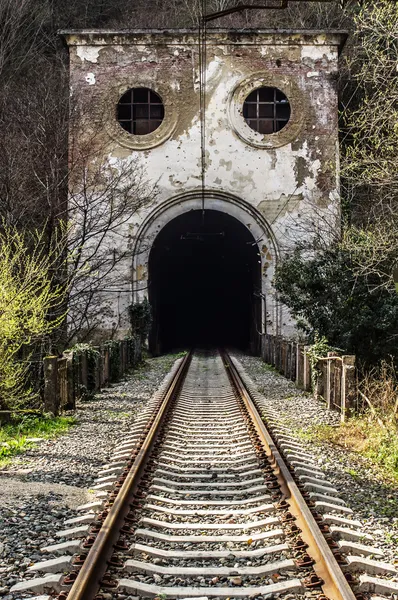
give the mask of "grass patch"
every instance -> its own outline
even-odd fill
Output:
[[[374,420],[364,417],[355,417],[337,427],[326,425],[315,425],[306,431],[301,433],[300,438],[308,440],[313,440],[331,443],[357,453],[367,458],[380,469],[380,475],[398,483],[398,432],[395,427],[385,428]]]
[[[44,415],[42,416],[26,416],[13,423],[4,425],[0,429],[0,468],[9,462],[12,457],[23,452],[34,445],[34,442],[28,441],[32,438],[52,438],[67,432],[69,428],[76,423],[75,417],[53,417]]]
[[[280,375],[280,373],[277,368],[267,363],[263,363],[261,366],[261,370],[264,371],[272,373],[275,373]]]
[[[112,418],[123,420],[131,418],[134,414],[131,412],[112,410],[105,410],[106,414],[110,416]]]
[[[181,358],[185,357],[187,355],[187,351],[183,351],[173,354],[168,354],[167,357],[173,360],[173,361],[178,359]]]

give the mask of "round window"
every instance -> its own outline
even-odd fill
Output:
[[[251,92],[247,97],[243,105],[243,115],[246,122],[252,129],[262,134],[271,134],[280,131],[289,121],[291,112],[289,102],[285,94],[275,87],[261,87]]]
[[[145,135],[153,132],[160,126],[164,118],[164,106],[160,96],[148,88],[132,88],[125,92],[121,97],[117,105],[117,119],[120,125],[129,133],[135,135]]]

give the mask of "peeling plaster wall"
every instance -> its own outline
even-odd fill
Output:
[[[209,32],[207,49],[206,132],[206,187],[211,195],[219,193],[239,199],[268,224],[269,231],[264,233],[265,249],[259,244],[263,264],[264,280],[263,290],[267,295],[267,330],[276,334],[292,335],[294,326],[285,309],[278,307],[269,284],[278,254],[293,247],[296,241],[320,233],[326,237],[339,225],[339,178],[336,80],[339,48],[345,36],[338,32],[213,31]],[[143,232],[155,213],[161,215],[172,198],[190,193],[190,202],[200,188],[201,176],[199,101],[198,45],[197,35],[189,31],[153,32],[136,31],[127,33],[107,32],[64,32],[70,51],[71,93],[83,111],[77,143],[86,138],[95,123],[101,123],[104,160],[110,160],[116,165],[135,158],[143,168],[149,181],[159,187],[155,202],[132,216],[126,227],[136,249],[138,232]],[[250,91],[262,84],[278,87],[288,95],[292,111],[290,122],[280,133],[266,136],[251,132],[241,116],[241,103]],[[147,136],[132,136],[123,130],[116,121],[116,104],[123,92],[130,87],[150,87],[161,96],[165,105],[165,120],[158,130]],[[134,286],[144,291],[136,297],[146,295],[148,251],[141,250],[131,274],[131,265],[126,262],[124,280],[134,278]],[[251,227],[254,218],[248,215],[245,225]],[[123,294],[125,306],[132,300],[128,294]],[[168,220],[166,216],[158,220],[158,228]],[[196,204],[200,207],[199,191]],[[150,249],[150,237],[145,242]]]

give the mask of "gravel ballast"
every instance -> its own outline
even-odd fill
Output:
[[[6,600],[11,600],[14,596],[9,594],[10,587],[21,580],[34,577],[34,573],[28,573],[27,568],[34,562],[44,560],[39,548],[58,541],[54,535],[62,528],[65,519],[76,517],[76,507],[92,500],[95,496],[91,490],[99,470],[108,460],[116,443],[130,428],[175,362],[175,356],[168,355],[146,360],[145,365],[134,371],[129,379],[103,390],[90,401],[78,403],[76,414],[77,424],[65,434],[56,439],[42,441],[19,457],[15,457],[7,466],[0,470],[0,596]]]
[[[358,454],[326,441],[305,439],[305,432],[310,431],[312,426],[321,425],[340,426],[340,416],[338,412],[327,410],[325,403],[296,388],[295,384],[282,376],[264,363],[261,358],[248,356],[236,352],[234,354],[259,391],[274,410],[278,411],[281,424],[290,428],[292,437],[296,437],[305,450],[314,456],[330,483],[339,491],[339,495],[354,512],[353,518],[360,520],[363,525],[362,530],[374,537],[374,545],[385,552],[384,560],[398,564],[398,485],[384,480],[380,470],[367,459]]]
[[[35,574],[26,570],[33,563],[44,559],[39,548],[57,542],[56,533],[63,528],[64,519],[76,517],[76,507],[92,500],[94,496],[91,490],[97,475],[112,453],[116,444],[130,428],[173,365],[175,357],[169,356],[146,360],[146,366],[134,372],[131,378],[104,390],[89,402],[79,403],[76,414],[77,424],[66,434],[54,440],[44,440],[0,471],[0,596],[6,600],[15,600],[16,596],[9,594],[10,588],[19,581],[33,578]],[[340,425],[340,414],[327,410],[323,403],[297,389],[294,384],[269,368],[258,358],[234,353],[266,400],[280,414],[281,424],[288,426],[306,450],[314,456],[332,485],[339,490],[339,494],[356,513],[352,516],[364,524],[363,530],[373,536],[375,545],[385,552],[384,561],[391,562],[397,561],[398,541],[398,512],[394,517],[392,508],[397,506],[398,488],[381,481],[368,461],[353,453],[329,443],[302,439],[302,434],[314,424]]]

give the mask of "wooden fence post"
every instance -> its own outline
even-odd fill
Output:
[[[127,342],[128,341],[125,340],[121,341],[122,355],[122,368],[123,374],[127,371],[128,367],[127,352],[128,352],[127,347]]]
[[[312,387],[311,374],[311,365],[307,351],[308,348],[309,350],[309,346],[304,346],[303,357],[303,387],[305,391],[311,391]]]
[[[327,407],[330,410],[334,401],[334,378],[332,382],[332,376],[334,376],[334,360],[328,360],[327,363],[326,375],[325,392],[325,399]],[[328,358],[339,356],[336,352],[328,352],[327,354]]]
[[[342,394],[341,396],[342,390],[342,364],[341,359],[335,359],[334,362],[334,401],[339,410],[342,411]]]
[[[351,355],[344,355],[342,358],[342,369],[341,392],[341,421],[344,422],[349,412],[355,405],[357,391],[356,389],[355,356]]]
[[[297,344],[295,342],[291,342],[290,347],[290,380],[294,382],[296,379],[296,370],[297,352],[296,348]]]
[[[108,384],[110,380],[110,358],[109,347],[105,347],[104,350],[104,384]]]
[[[284,343],[282,339],[279,339],[279,344],[278,369],[280,373],[283,373],[284,367]]]
[[[73,360],[73,352],[65,355],[67,360],[66,364],[67,374],[67,408],[70,410],[75,410],[76,406],[75,387],[74,377]]]
[[[100,356],[100,382],[101,388],[104,387],[105,383],[105,350],[103,346],[99,346]]]
[[[127,363],[129,368],[133,365],[132,356],[132,342],[131,338],[127,340],[126,339],[127,357]]]
[[[100,350],[101,350],[99,346],[95,346],[94,345],[93,350],[97,352],[95,355],[94,378],[94,390],[98,392],[101,388],[102,372],[102,359]]]
[[[87,354],[85,351],[81,353],[80,370],[80,377],[81,385],[86,389],[84,390],[88,390],[88,363]]]
[[[304,345],[298,343],[296,347],[297,356],[296,361],[296,384],[300,389],[304,389]]]
[[[275,360],[275,366],[278,371],[280,371],[281,365],[281,341],[279,337],[277,338],[275,338],[275,355],[276,353]]]
[[[58,416],[60,402],[58,388],[58,356],[52,356],[43,358],[44,378],[44,411]]]
[[[263,337],[262,357],[263,361],[268,364],[269,363],[268,354],[268,334],[265,334]]]
[[[320,359],[317,363],[316,379],[315,383],[314,396],[317,399],[321,398],[324,399],[325,393],[325,389],[327,374],[327,366],[326,361]]]
[[[290,375],[291,357],[291,345],[289,342],[285,342],[285,359],[284,370],[284,374],[286,378],[290,379]]]
[[[57,359],[57,381],[59,400],[59,411],[62,413],[67,408],[68,400],[68,389],[67,366],[67,357],[62,357]]]

